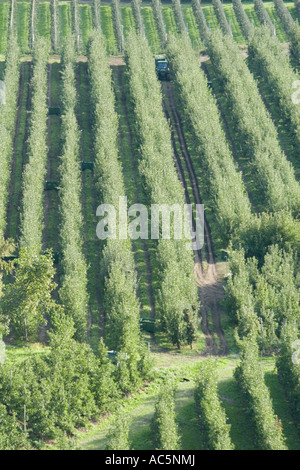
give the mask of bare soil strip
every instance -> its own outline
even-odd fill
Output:
[[[221,312],[220,301],[224,298],[223,282],[219,279],[213,247],[212,239],[209,226],[205,217],[204,224],[205,248],[205,264],[202,252],[194,252],[195,256],[195,275],[196,281],[199,287],[199,295],[201,304],[202,326],[203,331],[206,337],[207,349],[207,353],[225,355],[228,350],[227,344],[224,333],[221,326]],[[173,89],[171,82],[165,82],[163,87],[167,102],[168,102],[171,115],[172,133],[176,132],[180,144],[181,156],[179,156],[174,143],[174,135],[173,138],[174,156],[176,161],[183,159],[187,169],[192,190],[195,204],[202,204],[197,178],[194,171],[193,164],[187,146],[184,134],[181,120],[176,108]],[[219,352],[212,333],[208,327],[208,316],[210,312],[213,320],[213,328],[218,337],[220,344]],[[179,175],[181,181],[185,181],[181,171]],[[181,167],[180,163],[176,164],[177,169]],[[187,193],[187,187],[185,182],[185,193]],[[167,108],[166,103],[163,107]]]

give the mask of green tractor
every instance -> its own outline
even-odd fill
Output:
[[[158,55],[160,56],[155,56],[155,66],[157,75],[159,80],[165,80],[169,81],[170,79],[170,72],[169,68],[168,63],[165,56],[163,55]]]

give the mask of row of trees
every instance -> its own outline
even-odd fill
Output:
[[[230,425],[227,424],[227,419],[225,411],[222,406],[219,398],[217,385],[218,379],[215,364],[211,361],[203,361],[200,366],[196,382],[195,397],[196,410],[198,415],[200,428],[203,432],[206,445],[209,450],[233,450],[234,446],[231,441],[230,432]]]
[[[279,41],[274,37],[270,36],[269,31],[264,28],[255,31],[255,35],[249,44],[249,53],[250,63],[259,74],[260,80],[267,84],[269,89],[273,91],[273,98],[280,111],[281,118],[287,125],[290,133],[293,139],[293,144],[296,152],[299,154],[300,150],[300,108],[293,103],[291,95],[293,88],[293,84],[298,80],[298,76],[293,70],[290,64],[288,56],[284,51]]]
[[[243,34],[246,39],[249,40],[252,36],[254,31],[253,26],[250,21],[249,18],[244,9],[241,0],[233,0],[232,3],[233,3],[233,7],[236,17],[241,28]]]
[[[170,130],[162,109],[162,98],[160,85],[157,79],[151,51],[145,38],[131,33],[128,37],[125,57],[130,79],[129,84],[130,95],[135,116],[137,138],[140,148],[140,155],[139,170],[143,179],[148,197],[152,204],[184,205],[184,196],[174,164]],[[178,347],[186,343],[192,345],[197,333],[199,302],[193,272],[193,252],[187,249],[188,239],[165,239],[159,238],[157,246],[157,259],[159,264],[160,278],[160,286],[158,290],[157,300],[160,324],[170,341]],[[173,217],[171,217],[171,238],[175,232]]]
[[[226,106],[230,110],[235,133],[239,136],[239,144],[244,154],[251,162],[251,172],[256,181],[257,187],[261,194],[261,203],[274,212],[284,209],[292,211],[295,216],[299,213],[300,187],[296,179],[292,165],[287,159],[280,146],[276,129],[259,93],[258,87],[245,62],[236,43],[228,35],[224,36],[221,32],[217,31],[211,35],[208,49],[214,68],[225,93]]]
[[[248,415],[251,422],[254,433],[256,448],[266,450],[287,450],[282,432],[282,427],[278,418],[274,413],[272,401],[269,390],[264,381],[264,373],[259,360],[259,351],[255,335],[249,334],[240,344],[240,349],[241,361],[234,374],[235,378],[244,398]]]
[[[112,14],[114,31],[115,36],[118,50],[121,54],[123,52],[124,48],[124,38],[122,21],[120,7],[120,1],[118,0],[112,0],[111,6],[112,10]]]
[[[295,59],[299,62],[300,58],[300,27],[298,23],[294,21],[289,11],[283,1],[284,0],[274,0],[276,11],[290,40],[290,50]],[[300,5],[298,2],[298,6]]]
[[[192,0],[192,6],[194,14],[199,30],[201,38],[205,46],[208,42],[209,41],[210,31],[207,25],[206,21],[205,16],[201,7],[200,0]]]
[[[192,129],[193,134],[192,143],[198,158],[197,164],[201,166],[202,177],[200,183],[201,191],[204,202],[208,201],[214,212],[225,247],[229,240],[242,224],[248,224],[251,218],[251,207],[242,178],[236,167],[221,123],[220,116],[216,102],[207,85],[207,79],[199,66],[199,62],[188,38],[177,38],[172,37],[169,42],[167,52],[178,101],[178,107],[183,110],[186,127]]]
[[[83,220],[81,198],[81,174],[79,148],[80,134],[75,112],[77,103],[75,73],[76,56],[74,38],[70,36],[66,41],[62,55],[62,105],[63,109],[62,122],[62,139],[63,145],[60,169],[60,189],[59,193],[60,205],[60,234],[62,258],[62,275],[59,293],[66,313],[72,317],[76,328],[76,339],[83,341],[86,337],[88,300],[87,287],[87,266],[83,250]]]
[[[42,249],[42,236],[44,225],[44,209],[43,205],[47,158],[47,123],[48,109],[47,102],[48,80],[48,47],[46,41],[41,38],[37,38],[35,42],[33,64],[33,76],[31,84],[32,91],[31,108],[31,117],[29,130],[28,147],[28,162],[24,168],[23,177],[23,194],[21,224],[21,238],[20,242],[22,247],[28,247],[37,253],[40,253]]]
[[[58,7],[58,0],[51,0],[51,5],[50,3],[51,11],[51,31],[52,47],[54,51],[58,51],[59,37],[59,19],[58,14],[59,16]]]
[[[175,388],[171,380],[168,380],[161,385],[160,392],[156,403],[154,415],[152,419],[151,425],[152,439],[155,450],[176,450],[180,449],[180,438],[178,432],[178,427],[176,422],[175,409]]]
[[[101,30],[101,0],[93,0],[93,22],[94,26],[97,30]]]
[[[268,13],[262,0],[254,0],[254,5],[257,16],[260,23],[260,24],[268,26],[268,27],[273,35],[275,27],[273,24]]]
[[[167,39],[166,26],[163,18],[162,7],[160,0],[152,0],[152,4],[153,12],[155,20],[159,38],[161,46],[164,47],[166,43]]]
[[[184,18],[182,7],[180,1],[181,0],[172,0],[172,4],[175,18],[177,27],[178,28],[178,32],[181,34],[187,33],[187,27]]]
[[[142,15],[141,10],[141,0],[132,0],[131,3],[133,13],[135,21],[136,28],[136,32],[139,34],[144,34],[144,27]]]
[[[7,204],[8,186],[10,178],[10,171],[13,154],[13,145],[17,112],[17,104],[19,91],[20,69],[20,63],[19,50],[16,35],[11,32],[8,44],[4,77],[4,87],[0,91],[0,132],[1,136],[0,145],[0,237],[4,237],[6,225],[6,210]]]
[[[227,20],[223,6],[220,0],[212,0],[213,5],[216,16],[218,20],[218,22],[223,33],[224,34],[228,34],[232,36],[232,33],[231,28]]]
[[[105,322],[105,337],[108,347],[118,353],[120,380],[121,385],[124,391],[128,391],[139,386],[147,368],[147,355],[140,335],[139,320],[140,305],[137,296],[137,281],[134,260],[130,239],[116,239],[108,238],[102,253],[102,273],[105,285],[103,297],[104,309],[106,313]],[[125,190],[121,165],[118,154],[118,119],[115,109],[115,100],[111,80],[111,72],[106,55],[104,38],[98,33],[94,33],[88,48],[88,64],[91,87],[91,101],[94,105],[94,123],[95,175],[97,188],[99,193],[99,200],[103,203],[112,205],[117,211],[119,207],[119,197],[125,195]],[[116,224],[119,228],[119,219]]]

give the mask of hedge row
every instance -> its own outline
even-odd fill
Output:
[[[181,0],[172,0],[172,4],[174,12],[174,14],[178,30],[178,31],[180,34],[187,33],[187,28],[185,22],[181,4],[180,1]]]
[[[256,449],[267,450],[286,450],[281,424],[274,412],[269,390],[264,381],[264,373],[259,360],[259,350],[255,338],[249,336],[243,340],[240,346],[241,356],[241,361],[234,374],[238,385],[243,395],[248,415],[253,427],[256,444]]]
[[[221,29],[223,33],[224,34],[228,34],[232,36],[232,32],[229,24],[227,20],[223,6],[220,0],[212,0],[214,11],[218,20]]]
[[[143,20],[141,12],[141,0],[131,0],[131,4],[134,17],[135,20],[136,30],[137,33],[140,34],[144,33],[144,29]]]
[[[258,17],[260,24],[268,26],[272,34],[274,33],[274,26],[266,9],[262,0],[254,0],[254,3],[255,11]]]
[[[77,104],[75,71],[76,57],[74,38],[67,38],[62,54],[62,104],[63,108],[62,123],[62,134],[63,150],[59,169],[60,177],[60,205],[59,209],[60,215],[60,239],[62,258],[62,276],[59,294],[65,310],[73,319],[76,330],[75,339],[82,341],[86,338],[87,328],[87,313],[88,305],[87,282],[87,266],[83,250],[83,229],[81,173],[79,150],[80,132],[76,118],[75,109]]]
[[[180,450],[180,439],[178,433],[178,427],[176,422],[175,409],[175,398],[174,400],[175,391],[173,385],[169,382],[161,384],[161,387],[158,399],[155,405],[155,412],[151,423],[152,441],[155,450]]]
[[[254,31],[253,26],[250,21],[249,18],[244,9],[241,0],[233,0],[233,8],[239,24],[241,28],[243,34],[246,39],[249,40],[253,34]]]
[[[161,46],[164,46],[166,42],[167,38],[166,27],[164,21],[162,12],[162,8],[160,0],[152,0],[152,4],[153,12],[159,37],[160,42]]]
[[[195,396],[196,411],[198,416],[200,429],[203,431],[204,437],[208,450],[234,450],[234,446],[231,441],[230,432],[230,425],[227,424],[227,419],[225,411],[223,408],[218,395],[218,378],[216,368],[212,361],[203,361],[200,365],[196,381]]]
[[[210,32],[206,22],[205,16],[201,7],[200,0],[192,0],[192,6],[194,14],[199,30],[201,38],[201,39],[205,45],[207,45],[209,40]]]
[[[112,0],[111,6],[112,10],[112,14],[114,31],[118,50],[121,54],[123,52],[124,48],[124,38],[123,31],[121,14],[120,5],[120,1],[118,0]]]
[[[298,23],[294,21],[289,11],[282,0],[274,0],[276,10],[279,17],[289,38],[290,42],[290,49],[291,53],[298,62],[300,59],[300,27]],[[300,5],[299,1],[297,5]]]

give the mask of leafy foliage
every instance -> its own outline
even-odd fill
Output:
[[[119,361],[120,366],[118,370],[121,387],[126,392],[139,386],[147,368],[145,348],[140,337],[139,320],[139,304],[136,292],[136,275],[133,254],[130,240],[117,240],[109,238],[103,251],[102,272],[105,280],[104,303],[106,314],[106,322],[105,329],[107,346],[119,353],[123,359]],[[119,207],[119,196],[124,196],[125,191],[121,165],[118,156],[117,140],[118,130],[118,118],[114,108],[115,102],[111,80],[111,73],[105,51],[105,43],[102,36],[95,33],[89,45],[89,69],[92,99],[94,106],[95,131],[94,142],[96,158],[95,163],[95,173],[100,199],[107,204],[112,204],[115,208]]]
[[[47,100],[47,71],[48,49],[45,39],[37,38],[35,42],[33,74],[32,83],[32,106],[28,145],[28,162],[25,167],[23,175],[23,195],[21,225],[21,246],[29,248],[37,253],[41,252],[42,246],[42,236],[44,221],[43,207],[47,157],[47,117],[48,113]]]
[[[118,49],[119,52],[123,52],[124,46],[124,39],[122,21],[121,17],[120,4],[119,0],[112,0],[112,5],[111,3],[112,10],[112,14],[114,27],[114,31]]]
[[[225,244],[239,228],[243,222],[247,225],[251,218],[251,208],[241,176],[237,170],[220,121],[220,116],[215,99],[212,95],[207,85],[207,79],[199,67],[198,60],[188,38],[180,39],[171,38],[168,47],[168,56],[180,107],[183,111],[187,127],[193,129],[193,144],[199,158],[199,163],[202,169],[203,175],[201,182],[205,199],[212,207]]]
[[[293,103],[291,97],[294,82],[298,81],[298,76],[293,70],[290,64],[288,57],[277,38],[270,36],[268,29],[263,28],[261,29],[256,29],[252,40],[249,45],[249,54],[251,62],[260,75],[262,80],[267,83],[272,92],[275,99],[280,110],[281,118],[288,124],[291,135],[292,133],[295,150],[299,155],[300,149],[300,108]]]
[[[155,412],[152,421],[151,426],[153,445],[156,450],[176,450],[180,449],[180,439],[178,433],[178,427],[176,422],[174,394],[175,394],[174,386],[170,381],[166,381],[161,386],[160,392],[155,407]]]
[[[299,346],[295,349],[295,345],[299,345],[298,336],[299,329],[295,326],[293,322],[287,322],[282,332],[280,353],[277,359],[276,363],[280,381],[283,387],[291,408],[292,413],[299,430],[300,406],[300,373],[299,356],[299,352],[297,354],[297,349],[299,350]],[[295,353],[297,357],[294,357]]]
[[[155,20],[158,33],[161,46],[165,45],[167,39],[166,28],[164,21],[162,12],[162,8],[160,0],[152,0],[152,6]]]
[[[201,38],[205,46],[206,45],[208,44],[210,32],[206,22],[206,19],[200,4],[200,0],[192,0],[192,4],[193,10],[196,20],[200,33]]]
[[[254,31],[253,30],[253,26],[250,22],[249,18],[244,9],[241,0],[233,0],[233,8],[238,21],[244,36],[248,41],[252,36]]]
[[[183,191],[177,176],[173,161],[173,154],[170,130],[162,109],[162,97],[159,83],[156,76],[151,50],[143,37],[132,34],[128,36],[125,56],[130,78],[129,84],[131,99],[133,103],[141,154],[139,170],[143,177],[147,193],[152,204],[178,204],[183,208],[184,200]],[[193,276],[193,259],[191,250],[187,251],[186,246],[187,240],[173,240],[159,239],[157,246],[157,252],[161,275],[158,299],[160,324],[173,344],[179,347],[185,343],[193,344],[197,328],[198,306],[197,290]]]
[[[182,34],[187,33],[187,28],[185,23],[182,9],[181,5],[180,0],[172,0],[172,4],[176,21],[178,32]]]
[[[15,128],[17,103],[19,88],[20,71],[19,54],[20,52],[17,43],[16,35],[12,32],[9,39],[7,53],[4,78],[5,90],[5,103],[0,104],[0,131],[1,135],[0,144],[0,237],[4,236],[6,225],[6,212],[8,188],[11,164],[13,153],[13,140]]]
[[[195,398],[196,408],[199,418],[199,424],[204,433],[207,446],[209,450],[233,450],[234,448],[230,436],[230,427],[227,423],[227,418],[224,410],[222,406],[218,395],[216,367],[212,361],[203,361],[200,365],[198,377],[196,381]]]
[[[132,8],[135,21],[136,28],[136,32],[139,34],[144,34],[144,30],[143,19],[141,13],[141,0],[132,0],[131,3]]]
[[[257,16],[261,24],[264,25],[268,26],[268,27],[273,35],[274,30],[274,26],[266,9],[262,0],[254,0],[254,5]]]
[[[264,374],[259,362],[258,347],[255,339],[250,335],[240,344],[241,350],[241,361],[234,374],[239,387],[244,397],[248,414],[252,424],[255,435],[257,449],[268,450],[285,450],[286,448],[279,419],[274,412],[269,390],[264,381]]]
[[[4,290],[4,295],[1,300],[1,311],[9,317],[11,329],[15,339],[36,340],[39,327],[46,322],[46,316],[52,313],[56,307],[51,295],[56,286],[53,280],[55,272],[53,265],[53,260],[51,254],[47,255],[38,255],[25,248],[20,251],[17,268],[15,274],[15,282],[6,286]]]
[[[229,24],[227,20],[223,6],[220,0],[212,0],[213,5],[215,13],[219,23],[221,29],[223,33],[223,34],[227,34],[232,36],[232,32]]]
[[[88,301],[87,286],[87,266],[83,250],[83,221],[81,197],[81,173],[79,153],[79,144],[80,134],[75,112],[76,102],[75,63],[76,58],[73,38],[69,38],[66,42],[62,57],[62,75],[63,79],[62,94],[63,113],[62,118],[62,130],[63,150],[60,168],[60,215],[61,223],[60,228],[61,250],[63,256],[62,263],[63,272],[59,294],[66,313],[72,316],[76,330],[75,338],[82,341],[86,338]]]
[[[121,411],[116,414],[114,422],[110,430],[108,435],[107,440],[106,450],[114,451],[123,450],[130,450],[129,435],[130,421],[129,417]]]
[[[298,216],[300,205],[300,186],[296,179],[291,163],[287,159],[280,146],[276,129],[259,93],[258,87],[241,54],[238,46],[229,35],[224,36],[216,30],[211,36],[208,49],[214,67],[222,84],[227,105],[231,109],[235,130],[240,136],[240,144],[245,156],[251,161],[252,176],[256,181],[257,188],[261,193],[262,202],[272,212],[286,209],[292,211],[294,215]]]

